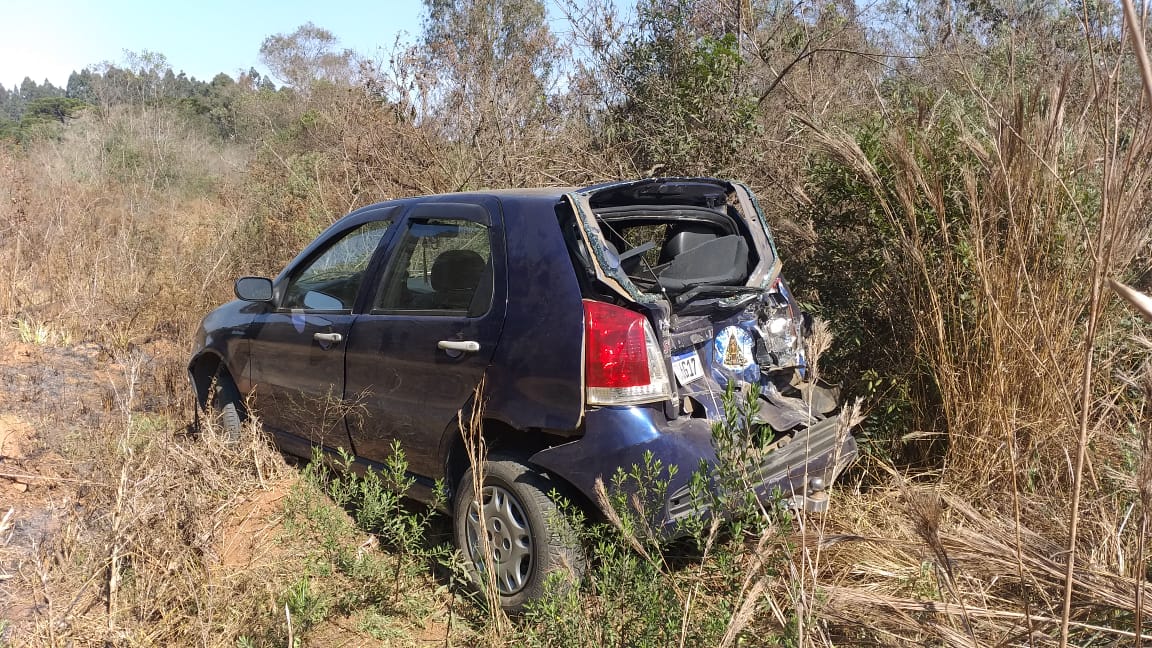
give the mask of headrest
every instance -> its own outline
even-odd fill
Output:
[[[440,254],[434,261],[430,274],[430,282],[434,290],[438,292],[458,290],[474,290],[487,263],[482,256],[473,250],[449,250]]]

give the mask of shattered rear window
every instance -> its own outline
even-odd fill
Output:
[[[678,303],[694,300],[698,294],[734,294],[752,288],[765,288],[780,270],[771,237],[746,187],[712,179],[650,179],[636,182],[595,187],[569,195],[582,226],[580,233],[593,257],[593,271],[605,285],[633,299],[649,302],[649,297],[666,298]]]

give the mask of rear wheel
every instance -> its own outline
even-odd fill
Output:
[[[474,580],[486,585],[490,568],[503,608],[518,612],[528,601],[540,598],[544,594],[546,578],[553,572],[566,572],[565,578],[576,583],[583,572],[584,558],[574,532],[549,495],[556,485],[517,459],[493,454],[484,464],[484,483],[478,498],[475,494],[473,472],[470,467],[462,478],[453,510],[454,529],[456,544],[467,560]]]

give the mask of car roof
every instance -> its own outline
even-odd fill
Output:
[[[370,204],[352,211],[343,218],[357,217],[384,208],[392,206],[400,206],[417,202],[451,202],[454,197],[463,198],[489,197],[498,199],[502,202],[516,202],[522,200],[536,201],[541,200],[549,200],[558,201],[566,194],[580,189],[577,187],[543,187],[535,188],[486,189],[438,194],[425,194],[395,198]]]
[[[392,205],[400,205],[417,201],[450,201],[454,197],[493,197],[503,202],[551,200],[559,201],[564,195],[575,192],[585,193],[601,191],[614,188],[626,189],[632,187],[651,184],[674,183],[704,183],[725,186],[728,182],[712,178],[666,177],[664,178],[648,178],[628,180],[616,180],[584,186],[573,186],[483,189],[458,192],[409,196],[375,203],[353,211],[349,216],[356,215]]]
[[[675,176],[657,177],[611,180],[583,186],[483,189],[425,196],[415,196],[411,198],[421,198],[474,195],[486,195],[504,198],[559,198],[566,194],[576,192],[588,193],[614,188],[623,188],[654,184],[675,184],[679,185],[696,184],[706,184],[726,187],[731,184],[727,181],[711,177]]]
[[[465,193],[491,195],[501,197],[555,197],[559,198],[565,194],[578,190],[580,188],[568,186],[570,187],[549,187],[527,188],[514,188],[483,190],[468,192]]]
[[[557,199],[570,192],[581,190],[581,187],[563,187],[512,188],[482,189],[438,194],[418,195],[401,198],[397,198],[395,202],[402,202],[411,200],[448,199],[455,197],[478,196],[490,196],[505,199],[528,198],[532,199],[549,198]]]

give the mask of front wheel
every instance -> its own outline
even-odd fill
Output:
[[[244,416],[244,408],[243,399],[238,388],[227,373],[222,373],[214,379],[209,391],[209,403],[211,411],[215,414],[215,420],[221,427],[224,440],[230,444],[237,444],[241,439]]]
[[[565,572],[570,582],[578,582],[584,568],[584,557],[572,528],[549,495],[556,485],[520,461],[509,457],[494,455],[484,463],[484,483],[479,497],[475,496],[473,469],[469,468],[462,478],[453,509],[453,517],[456,545],[464,555],[476,581],[487,585],[490,568],[503,606],[508,611],[520,611],[527,602],[542,597],[548,574],[559,571]]]

